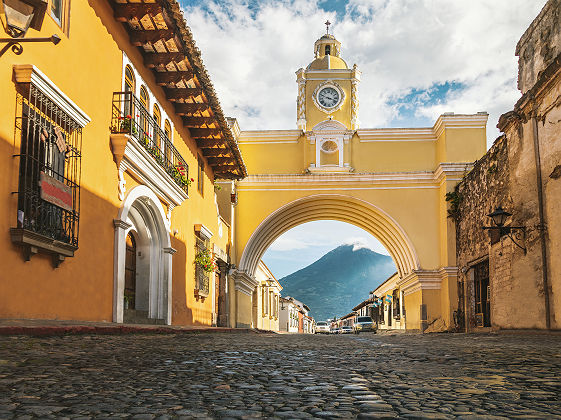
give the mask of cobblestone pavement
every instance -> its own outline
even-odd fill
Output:
[[[198,418],[403,418],[436,419],[561,418],[561,335],[399,335],[321,336],[223,333],[219,334],[86,336],[69,336],[44,338],[22,337],[0,337],[0,418],[131,418],[135,419]]]

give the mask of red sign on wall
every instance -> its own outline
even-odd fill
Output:
[[[40,195],[41,199],[62,208],[63,209],[69,211],[73,211],[73,200],[71,188],[62,182],[42,172],[40,174]]]

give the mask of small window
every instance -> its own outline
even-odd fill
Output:
[[[204,191],[203,189],[204,185],[204,161],[203,159],[199,154],[198,159],[198,171],[197,184],[197,188],[200,194],[203,195]]]
[[[142,105],[137,111],[140,122],[140,126],[145,133],[149,133],[149,99],[147,90],[145,86],[141,86],[140,91],[140,104]]]
[[[197,262],[195,265],[195,286],[197,290],[197,295],[201,297],[205,297],[209,295],[210,279],[210,272],[203,267],[201,263]],[[196,237],[196,244],[195,248],[196,255],[211,255],[210,246],[210,241],[199,234]]]
[[[50,0],[50,5],[49,7],[50,11],[50,15],[54,21],[58,24],[66,35],[68,35],[69,31],[70,2],[70,0]]]
[[[326,45],[325,48],[325,55],[330,55],[330,45]]]
[[[161,134],[160,130],[161,122],[161,113],[160,109],[157,104],[154,104],[153,111],[153,116],[155,123],[154,131],[153,135],[154,141],[156,146],[161,149]]]
[[[170,145],[171,147],[172,139],[172,133],[170,121],[166,119],[164,125],[164,133],[166,138],[164,139],[165,147],[165,154],[169,163],[172,161],[172,151]]]

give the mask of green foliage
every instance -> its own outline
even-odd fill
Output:
[[[195,264],[199,265],[204,271],[210,273],[216,271],[216,265],[212,253],[206,247],[197,253],[195,257]]]
[[[445,200],[450,204],[450,208],[448,210],[448,217],[452,218],[456,221],[459,216],[459,207],[462,200],[462,196],[455,187],[455,190],[451,192],[446,193]]]

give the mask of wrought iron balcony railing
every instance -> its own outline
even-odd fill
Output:
[[[171,142],[166,133],[162,130],[157,122],[137,97],[130,92],[113,92],[112,110],[111,133],[125,133],[130,135],[136,139],[148,152],[154,159],[173,179],[185,192],[188,192],[188,187],[191,183],[188,172],[188,166],[186,162]]]

